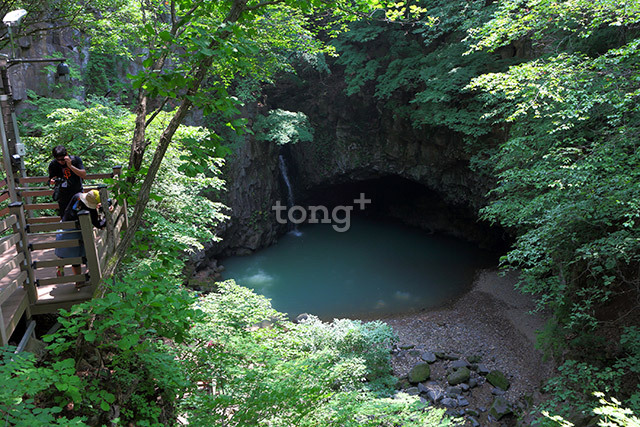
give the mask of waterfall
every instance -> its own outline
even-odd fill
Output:
[[[287,207],[291,208],[295,203],[293,192],[286,165],[284,157],[281,155],[279,155],[279,166],[282,176],[287,188]],[[291,229],[292,227],[291,233],[296,236],[301,236],[302,234],[299,230],[298,232],[297,224],[293,223],[295,224],[290,224]]]
[[[279,154],[279,167],[283,178],[287,188],[287,207],[290,208],[294,205],[294,198],[292,188],[289,177],[285,161],[283,156]]]

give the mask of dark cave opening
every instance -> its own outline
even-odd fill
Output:
[[[397,221],[436,234],[450,235],[474,243],[483,248],[498,252],[504,251],[508,247],[509,237],[502,228],[493,226],[477,217],[477,213],[470,207],[451,204],[440,194],[419,183],[394,175],[389,175],[376,178],[315,187],[296,194],[296,205],[308,208],[314,206],[325,206],[330,213],[337,207],[352,207],[350,215],[382,220]],[[363,204],[362,200],[370,201]]]

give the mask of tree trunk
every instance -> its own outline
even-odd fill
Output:
[[[139,191],[133,214],[129,221],[129,226],[104,271],[102,276],[106,279],[114,274],[133,240],[134,235],[142,220],[143,214],[150,198],[151,189],[158,172],[167,149],[177,129],[192,106],[191,98],[196,94],[205,78],[215,57],[210,55],[193,68],[195,77],[191,86],[186,92],[178,109],[162,134],[145,178]],[[235,0],[225,20],[228,23],[236,22],[246,8],[247,0]],[[210,49],[214,48],[220,41],[230,36],[231,32],[226,32],[218,39],[213,39],[209,45]],[[106,292],[107,288],[104,281],[96,291],[96,296],[101,297]],[[143,135],[144,127],[140,131]],[[136,119],[136,128],[138,124]]]
[[[146,145],[145,139],[146,129],[146,121],[148,98],[146,92],[142,87],[139,91],[136,109],[136,116],[134,133],[132,138],[129,162],[129,168],[137,171],[141,168]],[[128,181],[132,183],[134,179],[133,176],[129,176]]]

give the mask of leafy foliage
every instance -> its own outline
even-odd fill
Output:
[[[223,184],[218,175],[223,160],[218,155],[219,142],[217,136],[200,127],[181,126],[176,133],[176,144],[170,149],[154,189],[155,197],[145,215],[149,225],[137,237],[156,248],[161,248],[173,254],[202,247],[203,242],[214,240],[213,228],[226,218],[223,206],[204,197],[204,190],[220,190]],[[26,165],[29,175],[46,175],[51,156],[51,147],[63,142],[71,153],[82,157],[85,167],[90,173],[109,172],[114,165],[121,165],[126,159],[130,135],[134,126],[135,115],[105,99],[93,98],[87,105],[76,108],[59,108],[49,112],[47,125],[41,127],[42,137],[23,137],[29,154]],[[148,129],[148,136],[158,139],[162,128],[170,118],[170,114],[163,112],[157,116],[153,125]],[[123,181],[113,181],[116,192],[131,191]],[[29,114],[20,118],[23,123],[33,123],[33,116]],[[167,245],[155,245],[155,241],[166,241]],[[52,107],[58,106],[59,102],[51,102]],[[131,198],[129,202],[135,202],[135,198]]]
[[[637,199],[640,194],[638,144],[639,122],[637,103],[640,86],[637,24],[640,17],[637,2],[585,2],[509,1],[500,3],[492,19],[485,25],[468,33],[475,50],[491,51],[512,42],[529,42],[537,57],[503,72],[486,74],[473,79],[468,88],[477,90],[486,103],[487,112],[483,117],[508,131],[508,136],[491,152],[484,152],[478,156],[478,164],[487,165],[498,178],[498,183],[491,193],[491,202],[482,212],[483,216],[510,229],[516,237],[515,247],[502,259],[505,266],[522,269],[520,289],[537,296],[540,306],[553,308],[556,320],[544,335],[556,349],[585,347],[583,343],[594,344],[589,353],[570,357],[560,368],[561,375],[550,382],[549,389],[555,396],[548,405],[561,404],[568,410],[589,412],[596,403],[590,396],[597,390],[623,396],[630,407],[637,404],[636,374],[636,355],[628,355],[618,360],[594,360],[594,354],[604,346],[594,338],[603,318],[623,326],[625,317],[637,310],[637,304],[619,304],[623,300],[633,300],[639,294],[640,234]],[[628,329],[622,332],[620,346],[630,338],[635,332]],[[613,319],[602,316],[605,305],[614,312]]]
[[[83,37],[88,35],[95,44],[102,46],[109,44],[112,49],[121,48],[127,43],[132,43],[138,40],[132,37],[128,38],[118,36],[123,32],[109,31],[109,25],[113,26],[119,13],[130,19],[141,14],[135,3],[124,0],[98,0],[92,3],[90,8],[84,3],[60,2],[56,0],[18,0],[0,3],[0,16],[5,16],[8,12],[18,9],[24,9],[28,12],[18,27],[14,39],[24,36],[37,36],[41,37],[52,31],[70,28],[82,31]],[[11,41],[6,32],[0,40],[0,45],[4,50]]]
[[[42,136],[46,128],[52,123],[48,116],[54,111],[59,109],[68,108],[79,110],[85,109],[85,105],[81,102],[75,99],[66,99],[42,97],[38,96],[34,91],[27,90],[28,98],[24,103],[28,106],[20,115],[19,129],[21,136]]]
[[[540,405],[538,409],[568,417],[574,413],[596,414],[596,409],[600,403],[594,396],[595,392],[603,393],[609,396],[623,396],[627,407],[636,412],[640,411],[640,387],[638,381],[640,370],[640,346],[638,345],[640,334],[637,327],[626,327],[620,339],[621,351],[616,355],[615,360],[606,359],[596,360],[592,357],[588,362],[579,362],[571,359],[564,362],[559,368],[559,375],[549,380],[544,390],[551,393],[552,398]]]
[[[634,415],[631,410],[621,407],[621,403],[614,398],[609,401],[606,399],[604,393],[596,393],[595,396],[599,398],[600,406],[593,411],[601,417],[603,421],[600,424],[606,427],[619,426],[640,427],[640,418]]]
[[[301,327],[282,320],[264,299],[232,284],[220,284],[220,292],[198,300],[180,287],[180,252],[211,236],[203,227],[222,219],[218,206],[200,198],[204,185],[219,188],[216,136],[205,130],[178,126],[192,105],[224,117],[232,128],[240,128],[245,122],[237,118],[237,102],[227,91],[238,75],[266,82],[278,71],[289,69],[292,52],[310,57],[332,50],[313,37],[318,30],[340,31],[340,24],[353,18],[353,2],[287,1],[249,4],[241,1],[193,2],[189,1],[101,2],[81,11],[97,19],[83,21],[86,29],[103,34],[94,38],[93,51],[127,57],[143,51],[143,70],[132,78],[133,88],[139,90],[139,99],[167,99],[161,105],[180,106],[170,113],[160,113],[148,122],[143,108],[142,153],[148,142],[156,151],[139,172],[148,174],[141,186],[119,183],[124,196],[136,202],[136,212],[146,212],[148,197],[157,174],[148,232],[138,230],[136,258],[105,287],[105,296],[76,306],[61,317],[62,329],[48,339],[51,358],[42,362],[43,373],[53,376],[59,371],[67,375],[61,389],[18,393],[22,396],[38,393],[39,404],[57,414],[64,403],[65,416],[81,416],[89,424],[169,425],[179,409],[195,424],[222,421],[227,425],[319,425],[316,420],[332,418],[334,410],[326,405],[336,395],[345,403],[360,398],[359,404],[350,405],[359,416],[387,417],[392,409],[394,420],[426,419],[448,423],[442,412],[427,413],[413,398],[398,400],[382,408],[388,401],[371,402],[379,397],[371,393],[363,404],[360,392],[389,391],[388,343],[394,340],[387,327],[345,321],[330,327],[317,322]],[[42,149],[41,161],[28,166],[35,171],[46,167],[47,151],[54,142],[68,145],[72,153],[81,154],[92,168],[123,157],[135,117],[117,106],[99,102],[94,105],[55,111],[49,116],[56,124],[43,130],[44,138],[28,141],[34,152]],[[333,15],[336,20],[314,20],[313,11]],[[275,324],[270,329],[255,326],[270,317]],[[350,420],[357,415],[341,411],[339,420]],[[370,10],[368,2],[361,3],[363,12]],[[57,366],[54,359],[63,359],[65,366]],[[137,222],[127,230],[132,233],[139,227]]]
[[[106,54],[98,52],[90,52],[88,62],[84,72],[84,76],[83,80],[87,94],[118,99],[126,102],[131,95],[131,87],[128,81],[122,81],[122,76],[126,75],[126,67],[130,64],[127,58],[113,54]]]
[[[272,309],[267,299],[228,281],[218,284],[219,292],[206,296],[198,302],[198,306],[205,314],[205,321],[196,325],[192,332],[194,354],[190,357],[198,362],[191,377],[201,382],[201,386],[189,392],[184,402],[190,421],[202,425],[216,425],[223,422],[230,426],[257,425],[291,426],[362,425],[364,418],[392,423],[398,420],[433,420],[448,425],[442,411],[425,411],[415,397],[397,400],[382,398],[369,391],[375,383],[391,383],[389,359],[389,345],[394,339],[389,327],[379,322],[365,323],[348,320],[337,320],[328,325],[313,317],[299,324],[290,323]]]
[[[56,389],[60,392],[67,392],[71,394],[77,394],[80,381],[75,372],[73,359],[67,359],[56,362],[49,368],[36,366],[35,355],[25,352],[15,354],[12,347],[1,347],[0,352],[0,376],[3,380],[3,386],[0,390],[0,413],[4,421],[10,425],[27,427],[37,425],[71,425],[84,426],[82,418],[78,417],[71,419],[59,416],[63,410],[62,406],[41,407],[35,399],[38,395],[51,389]]]
[[[540,301],[555,308],[563,323],[575,329],[595,326],[595,309],[609,299],[613,293],[627,288],[632,282],[639,255],[636,199],[640,191],[638,186],[637,119],[635,100],[638,91],[636,74],[638,41],[634,40],[594,58],[583,55],[562,53],[513,67],[506,73],[488,74],[474,80],[470,87],[484,90],[491,109],[487,116],[510,122],[509,137],[490,160],[500,181],[492,193],[496,200],[484,210],[484,217],[516,230],[518,237],[516,246],[504,260],[506,264],[522,267],[524,274],[522,290],[540,295]]]
[[[219,283],[219,292],[198,298],[179,288],[160,261],[145,271],[136,271],[121,281],[114,281],[105,297],[74,306],[72,310],[62,313],[60,331],[47,338],[50,357],[35,365],[33,356],[8,353],[4,357],[15,357],[17,362],[1,365],[0,371],[9,382],[0,411],[17,425],[41,424],[88,425],[107,424],[164,425],[173,424],[178,413],[187,417],[195,425],[230,425],[317,426],[336,425],[353,426],[432,425],[447,426],[455,424],[440,410],[424,407],[417,398],[404,395],[384,397],[378,384],[396,382],[390,375],[389,346],[395,339],[389,326],[378,322],[369,323],[341,320],[326,324],[313,317],[301,324],[291,323],[272,308],[268,300],[230,281]]]
[[[307,116],[301,112],[292,112],[279,109],[268,112],[268,116],[261,116],[257,118],[253,128],[257,139],[274,142],[279,145],[283,145],[289,143],[295,143],[299,141],[307,142],[313,141],[313,130]]]
[[[47,102],[53,108],[46,116],[47,123],[40,127],[42,136],[23,137],[29,155],[25,157],[27,171],[30,176],[47,175],[47,168],[51,159],[51,149],[57,145],[64,145],[70,154],[81,156],[86,169],[91,173],[110,172],[113,166],[122,164],[127,153],[126,149],[128,141],[126,135],[130,131],[132,124],[130,113],[124,108],[104,99],[94,98],[85,105],[78,106],[74,103],[65,108],[57,108],[58,102]],[[32,113],[19,117],[21,123],[30,124],[33,117]]]
[[[168,151],[153,189],[155,196],[149,205],[146,214],[147,226],[139,237],[143,235],[155,242],[166,242],[161,244],[154,243],[154,248],[167,250],[173,244],[178,252],[202,249],[204,242],[211,242],[217,239],[213,230],[228,217],[224,214],[226,207],[221,203],[212,201],[205,196],[205,192],[222,190],[224,184],[219,175],[224,162],[218,155],[219,142],[216,135],[200,127],[193,127],[182,126],[175,135],[176,142]],[[159,129],[169,118],[169,114],[162,113],[156,120]],[[153,136],[153,129],[148,133]]]
[[[530,38],[541,47],[553,40],[547,47],[562,44],[562,49],[573,50],[581,39],[590,38],[607,26],[618,28],[633,25],[640,20],[640,8],[638,3],[619,0],[592,2],[587,0],[565,1],[502,1],[491,20],[481,27],[472,29],[468,32],[473,41],[473,50],[491,50],[522,38]],[[574,36],[563,39],[568,35]]]
[[[398,426],[417,427],[428,426],[441,427],[459,425],[462,421],[446,417],[444,409],[429,407],[422,403],[414,397],[403,394],[399,394],[393,397],[381,398],[366,394],[351,392],[344,392],[335,395],[325,408],[317,412],[312,420],[308,419],[302,421],[300,427],[340,426],[347,427],[391,427]]]
[[[439,411],[425,410],[412,398],[379,397],[390,387],[387,345],[394,339],[384,326],[343,320],[327,325],[313,318],[299,325],[288,323],[263,299],[231,283],[220,284],[220,292],[197,301],[178,287],[182,265],[179,254],[213,238],[209,227],[223,220],[222,207],[202,197],[204,188],[220,189],[217,137],[204,129],[177,127],[193,104],[239,131],[246,123],[238,118],[240,102],[229,94],[238,77],[246,78],[245,95],[280,71],[290,70],[292,58],[317,59],[319,53],[341,52],[350,95],[366,94],[420,128],[446,127],[475,141],[500,127],[509,134],[498,146],[477,155],[473,163],[490,168],[499,181],[482,215],[509,228],[517,237],[515,248],[504,257],[505,265],[523,269],[522,290],[537,295],[541,305],[554,308],[558,327],[550,328],[555,338],[577,333],[582,340],[599,324],[598,309],[617,295],[638,295],[639,235],[638,81],[638,2],[508,1],[485,7],[484,1],[394,3],[394,10],[375,23],[353,23],[351,31],[327,47],[314,36],[323,29],[333,36],[353,18],[353,2],[287,1],[250,4],[236,1],[200,2],[154,2],[104,1],[87,8],[67,4],[60,13],[76,14],[85,31],[101,34],[91,39],[97,70],[106,70],[99,58],[133,58],[141,52],[142,71],[132,78],[132,86],[167,109],[147,124],[140,143],[158,150],[139,171],[157,179],[145,219],[151,225],[137,233],[136,260],[127,266],[124,279],[115,280],[106,297],[77,307],[63,318],[64,330],[52,338],[51,350],[67,358],[36,367],[31,359],[21,360],[17,367],[47,387],[33,388],[12,371],[4,371],[13,386],[2,409],[16,423],[54,423],[69,400],[75,404],[68,416],[82,415],[87,422],[128,422],[145,425],[167,422],[178,407],[195,422],[235,425],[447,425],[452,422]],[[124,159],[135,117],[123,108],[98,100],[83,104],[33,99],[38,111],[31,113],[30,171],[42,171],[48,162],[50,146],[65,143],[93,169]],[[637,329],[626,329],[620,341],[625,353],[611,366],[569,359],[548,387],[557,400],[589,412],[597,403],[589,397],[594,389],[623,394],[629,407],[638,404],[638,392],[624,387],[625,373],[638,374]],[[311,139],[311,132],[301,115],[277,111],[257,123],[260,137],[280,143]],[[504,69],[512,60],[500,60],[499,49],[511,43],[531,43],[538,58]],[[107,74],[95,75],[94,90],[101,91],[113,83]],[[133,203],[137,194],[152,191],[150,187],[121,186]],[[382,4],[374,0],[357,5],[366,13]],[[604,416],[622,417],[615,404],[604,408]],[[73,351],[79,334],[81,347]],[[44,116],[56,122],[46,126]]]
[[[198,316],[198,312],[191,309],[192,299],[186,292],[174,286],[170,276],[159,274],[161,263],[157,262],[154,269],[136,272],[120,282],[114,281],[110,292],[103,298],[76,305],[68,312],[63,312],[60,321],[63,328],[54,335],[45,338],[50,344],[48,349],[55,358],[64,355],[79,357],[78,364],[70,358],[72,372],[77,375],[74,389],[60,389],[72,403],[72,414],[81,414],[94,422],[104,423],[113,416],[113,405],[121,409],[120,420],[141,425],[158,425],[171,419],[173,415],[171,410],[176,393],[183,389],[186,379],[181,373],[174,348],[164,344],[160,337],[170,338],[179,344],[185,335],[185,331]],[[140,281],[143,277],[150,280],[146,285]],[[57,366],[54,362],[49,368],[55,371]]]
[[[421,18],[400,22],[364,22],[354,23],[350,31],[342,35],[333,43],[340,55],[338,64],[344,65],[347,85],[347,94],[354,95],[360,92],[370,92],[397,116],[407,118],[416,127],[445,127],[473,138],[489,133],[492,127],[481,124],[482,105],[465,87],[472,78],[505,66],[499,56],[478,52],[465,56],[468,45],[462,42],[466,31],[488,19],[491,8],[485,7],[485,2],[475,1],[462,3],[431,0],[417,2],[413,16],[417,15]]]
[[[605,397],[605,393],[597,392],[593,395],[599,399],[599,406],[594,409],[594,413],[600,416],[597,425],[603,427],[636,427],[640,426],[640,419],[629,409],[621,407],[621,402],[612,397],[610,402]],[[572,427],[575,425],[558,415],[551,416],[548,412],[543,412],[544,416],[553,424],[543,423],[543,425],[551,425],[554,427]]]

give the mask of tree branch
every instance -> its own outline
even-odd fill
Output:
[[[249,11],[255,10],[266,6],[278,4],[283,2],[283,0],[268,0],[270,1],[265,1],[255,5],[250,6],[246,5],[246,10]]]
[[[168,101],[171,98],[167,97],[166,96],[162,103],[154,112],[151,116],[145,123],[145,127],[147,127],[157,116]]]
[[[172,24],[172,28],[171,32],[174,36],[177,35],[178,29],[186,23],[193,13],[201,6],[203,2],[201,0],[200,2],[196,2],[188,12],[177,21]]]

